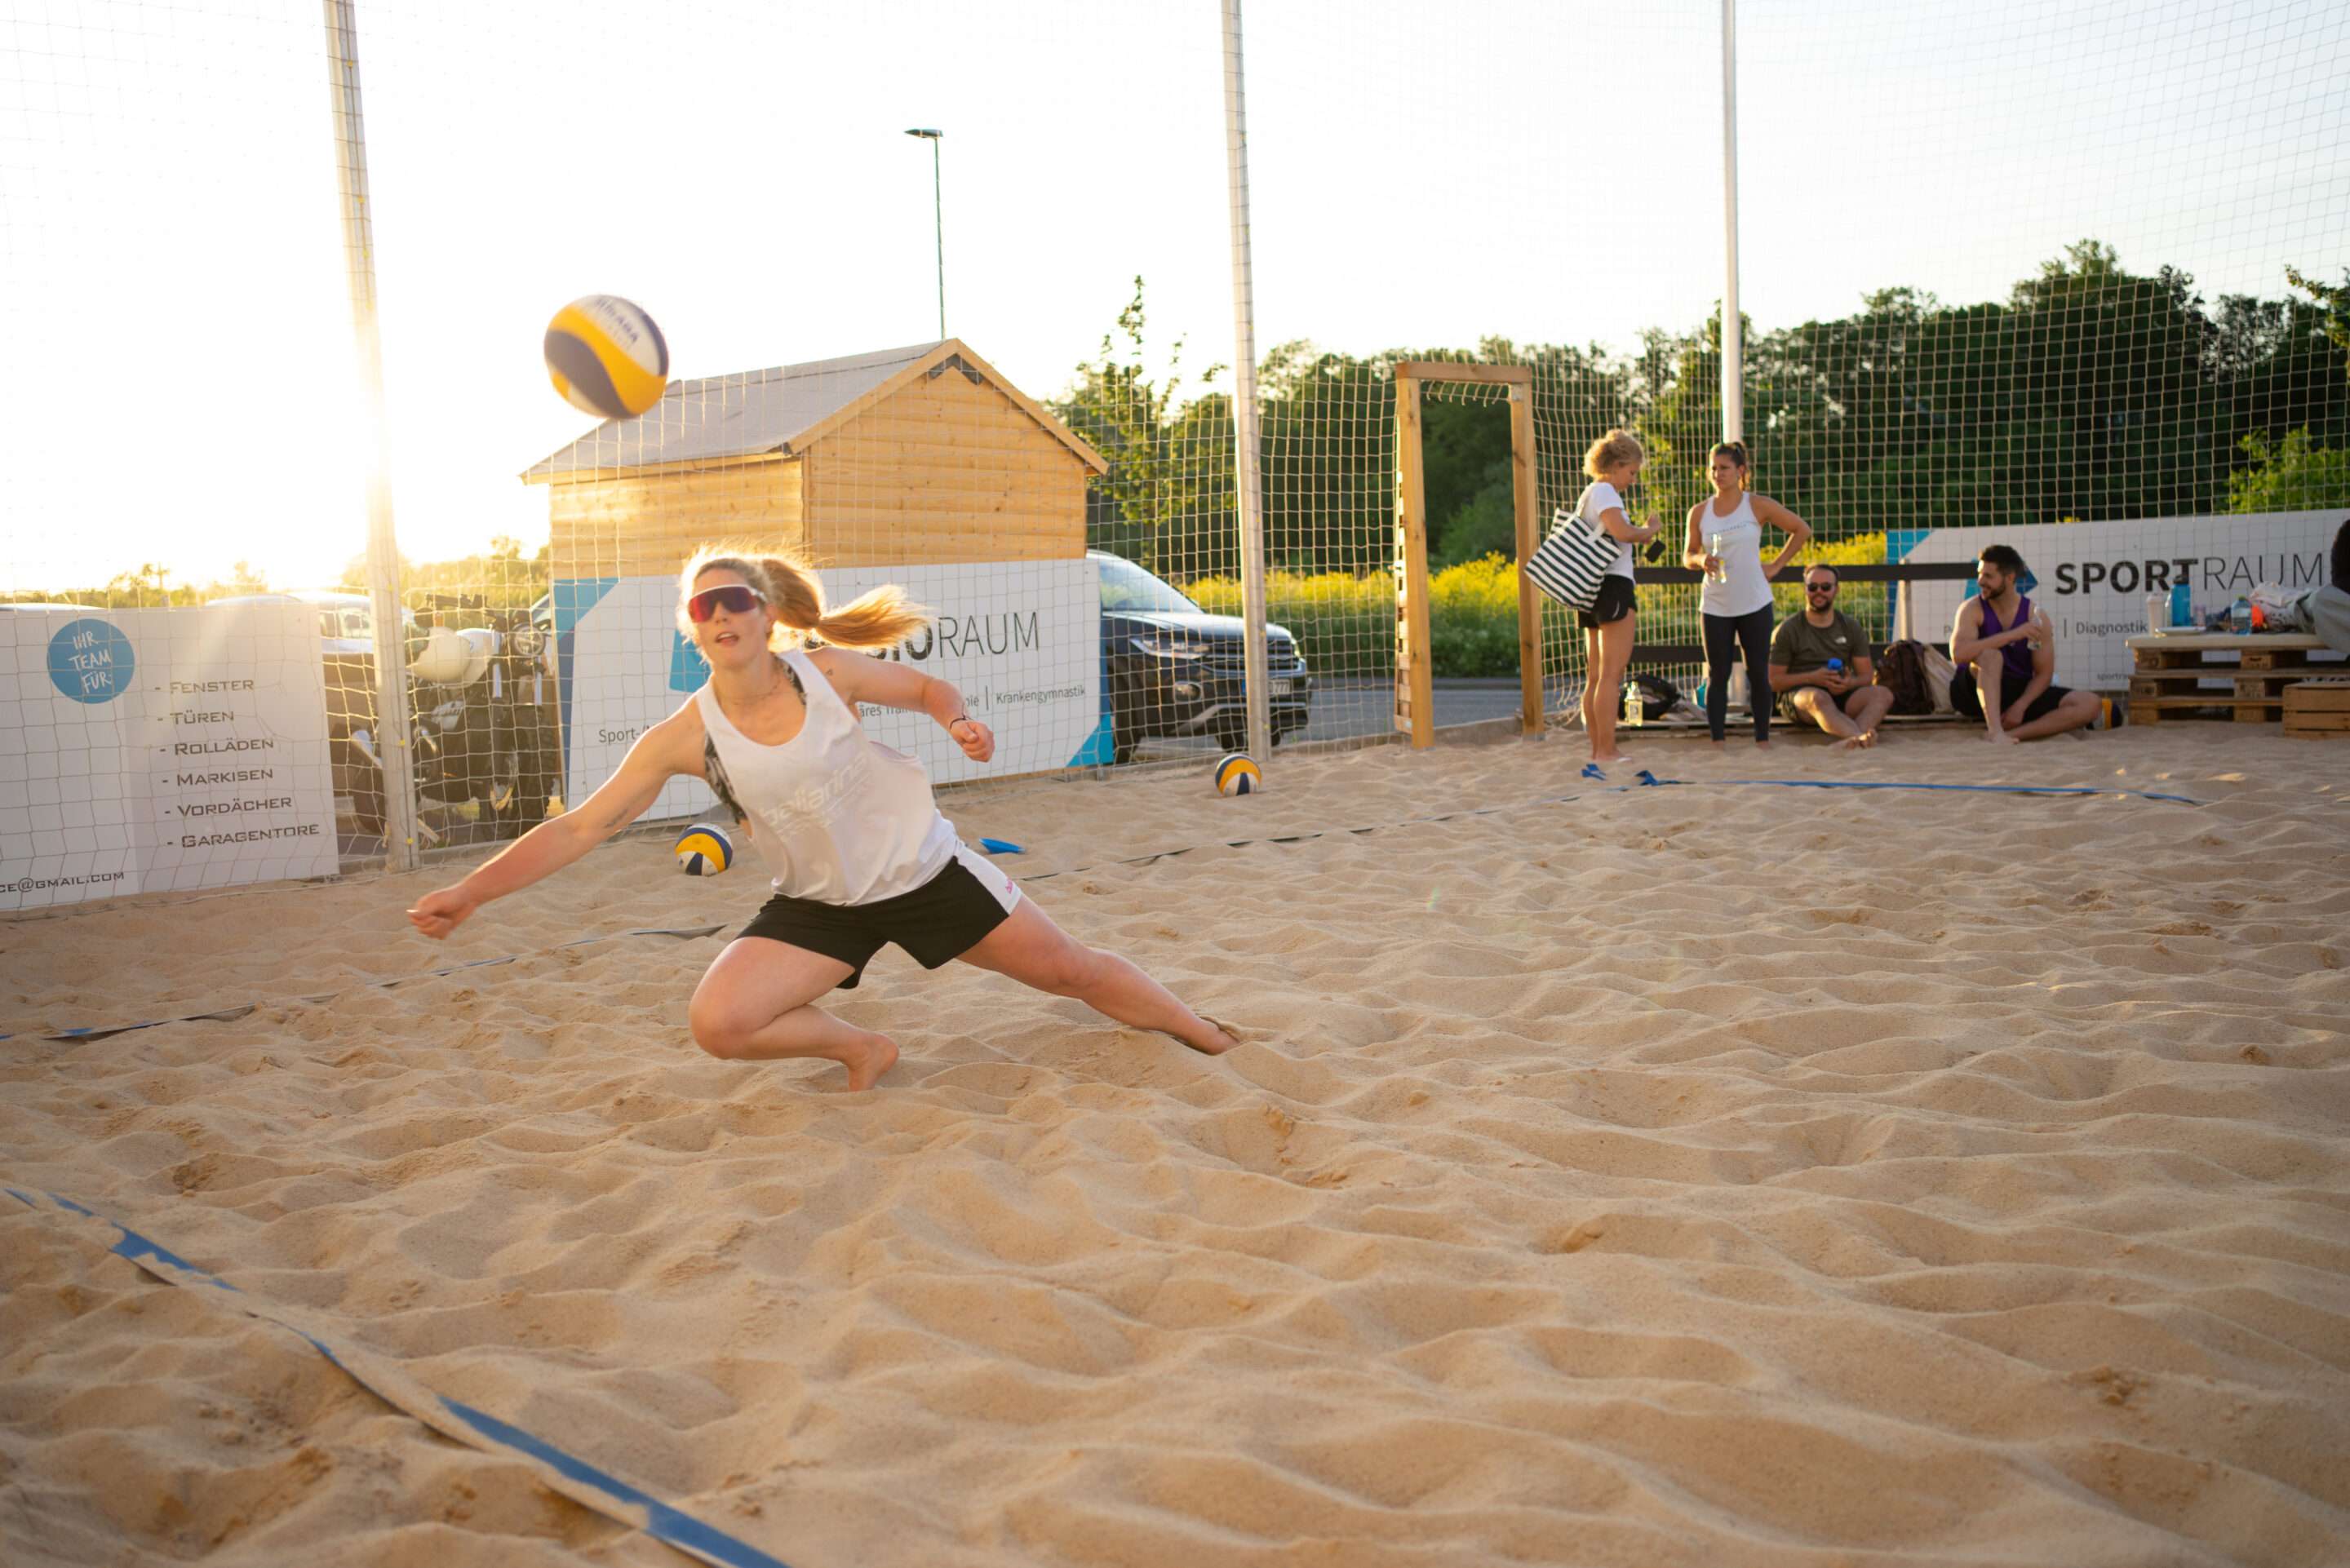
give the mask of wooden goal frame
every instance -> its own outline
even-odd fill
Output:
[[[1509,408],[1516,550],[1523,734],[1538,734],[1544,729],[1541,615],[1537,591],[1523,566],[1539,543],[1536,443],[1531,404],[1532,371],[1525,367],[1430,361],[1399,361],[1394,365],[1397,440],[1394,572],[1397,594],[1394,728],[1409,734],[1415,750],[1434,744],[1427,527],[1422,446],[1421,388],[1430,382],[1477,383],[1506,387]]]

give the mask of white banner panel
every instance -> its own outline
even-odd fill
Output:
[[[2326,582],[2329,547],[2345,514],[2337,510],[2220,515],[1992,528],[1949,528],[1888,537],[1894,560],[1971,562],[1987,544],[2006,543],[2021,552],[2034,580],[2027,594],[2055,620],[2058,684],[2092,691],[2126,691],[2133,661],[2126,639],[2148,631],[2146,597],[2187,582],[2198,618],[2266,583],[2303,590]],[[1929,581],[1912,584],[1915,636],[1946,649],[1958,606],[1974,590],[1971,583]]]
[[[920,759],[937,783],[1033,773],[1109,759],[1107,722],[1102,707],[1099,594],[1096,565],[1083,559],[827,569],[820,573],[827,604],[844,604],[873,587],[893,583],[938,613],[939,622],[892,655],[962,690],[971,712],[997,732],[997,754],[988,764],[972,763],[938,726],[922,715],[867,706],[863,721],[873,738]],[[611,776],[637,736],[681,706],[707,680],[707,666],[677,626],[676,579],[664,576],[572,580],[554,586],[567,764],[566,801],[575,806]],[[672,782],[646,815],[653,818],[697,815],[716,803],[699,780]]]
[[[135,893],[333,875],[338,871],[319,635],[316,614],[307,606],[259,604],[177,610],[0,611],[0,909],[31,909]]]

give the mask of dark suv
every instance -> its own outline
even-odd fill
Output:
[[[1098,570],[1106,687],[1112,718],[1115,761],[1128,762],[1140,740],[1152,736],[1211,735],[1227,751],[1244,746],[1246,731],[1244,623],[1240,618],[1207,613],[1174,587],[1134,563],[1105,552],[1090,551]],[[1272,738],[1275,743],[1308,723],[1311,679],[1289,630],[1269,622],[1266,628]]]

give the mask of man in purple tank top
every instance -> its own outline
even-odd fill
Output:
[[[1978,558],[1978,595],[1963,600],[1954,621],[1950,651],[1957,670],[1950,689],[1953,706],[1962,715],[1983,718],[1991,742],[2002,744],[2041,738],[2081,728],[2096,721],[2102,706],[2095,695],[2054,685],[2054,629],[2049,618],[2019,592],[2026,570],[2022,556],[2010,545],[1985,545]]]

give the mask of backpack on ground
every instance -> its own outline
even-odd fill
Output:
[[[1645,720],[1657,722],[1670,714],[1682,701],[1681,693],[1674,684],[1661,676],[1648,672],[1638,672],[1627,676],[1624,690],[1626,695],[1635,689],[1638,691]]]
[[[1894,692],[1893,713],[1924,715],[1936,711],[1922,644],[1910,639],[1888,642],[1875,661],[1875,683]]]

